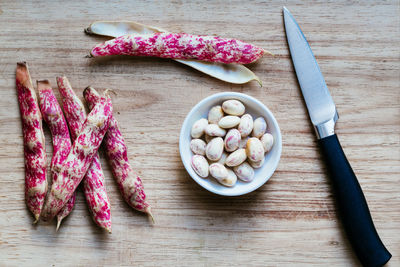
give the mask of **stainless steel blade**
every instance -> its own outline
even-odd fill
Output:
[[[338,117],[337,114],[335,105],[326,84],[323,76],[318,65],[311,49],[305,37],[296,21],[286,7],[283,8],[285,27],[286,33],[292,59],[303,96],[305,100],[309,115],[317,133],[318,138],[322,138],[334,134],[334,125]]]

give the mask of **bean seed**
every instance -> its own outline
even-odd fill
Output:
[[[225,186],[231,187],[235,185],[237,181],[237,177],[236,175],[231,169],[227,168],[228,175],[227,178],[219,179],[218,182]]]
[[[216,124],[208,124],[205,128],[205,133],[210,136],[217,136],[221,137],[225,136],[226,132],[227,131],[221,128]]]
[[[239,149],[229,155],[226,160],[225,163],[227,166],[232,167],[237,166],[244,162],[246,159],[247,158],[245,149]]]
[[[238,129],[241,134],[242,137],[246,137],[252,132],[253,128],[253,119],[251,115],[250,114],[246,114],[242,116],[239,124]]]
[[[248,139],[246,147],[246,153],[248,158],[253,161],[261,161],[264,156],[264,150],[263,146],[261,142],[258,138],[253,137]]]
[[[210,165],[209,170],[210,173],[212,177],[213,177],[219,181],[220,180],[228,178],[228,172],[226,168],[226,167],[219,163],[214,163]]]
[[[212,161],[217,161],[221,158],[224,148],[224,143],[222,138],[220,137],[216,137],[209,142],[206,147],[206,152],[205,152],[208,159]]]
[[[266,132],[267,126],[265,119],[261,117],[258,117],[254,122],[252,136],[254,137],[261,138],[264,133]]]
[[[190,147],[193,153],[199,155],[203,155],[204,157],[205,153],[206,144],[203,140],[199,139],[192,139],[190,143]]]
[[[249,160],[249,164],[254,168],[257,169],[257,168],[261,168],[265,161],[265,157],[263,157],[261,161],[256,161],[256,162]]]
[[[209,174],[209,165],[207,161],[204,156],[199,155],[195,155],[192,157],[191,164],[191,165],[194,171],[201,177],[206,178]]]
[[[225,116],[219,120],[218,124],[221,128],[228,129],[232,128],[236,126],[240,123],[241,119],[237,116]]]
[[[223,111],[228,114],[231,115],[241,116],[245,111],[245,107],[240,101],[236,100],[228,100],[223,102],[222,107]]]
[[[199,138],[204,134],[206,126],[208,125],[208,123],[207,119],[202,118],[202,119],[197,120],[193,125],[191,130],[191,134],[192,138]]]
[[[224,115],[223,111],[221,106],[218,105],[211,108],[208,114],[208,120],[210,124],[218,124],[219,121]]]
[[[238,178],[242,180],[242,181],[249,182],[253,180],[254,178],[254,171],[252,167],[246,162],[245,162],[240,165],[235,167],[234,166],[234,171]]]
[[[268,153],[271,149],[274,143],[274,139],[272,135],[270,133],[266,133],[261,137],[261,141],[263,145],[264,151],[266,153]]]
[[[227,152],[232,152],[238,149],[241,138],[240,137],[240,132],[236,129],[232,129],[230,130],[229,130],[225,137],[224,144],[225,142],[225,148]]]

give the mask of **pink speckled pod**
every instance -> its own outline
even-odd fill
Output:
[[[51,190],[47,197],[42,213],[43,218],[49,220],[53,218],[61,209],[72,195],[90,167],[101,143],[107,131],[112,113],[112,106],[110,98],[103,97],[88,115],[87,118],[73,144],[69,154],[63,164],[57,179],[52,185]]]
[[[37,81],[37,86],[39,98],[39,104],[42,116],[49,128],[52,136],[53,152],[53,156],[51,162],[51,172],[52,182],[56,181],[63,163],[66,159],[71,149],[71,141],[67,124],[60,106],[55,96],[48,80],[41,81]],[[71,212],[74,205],[76,196],[74,191],[73,196],[69,199],[67,203],[57,215],[57,231],[62,221]]]
[[[91,51],[91,55],[94,57],[112,55],[151,56],[155,57],[179,59],[195,59],[204,61],[226,63],[232,63],[247,64],[255,61],[262,57],[265,51],[263,49],[236,39],[230,39],[213,36],[206,36],[192,35],[184,33],[156,33],[144,35],[132,34],[124,35],[95,46]]]
[[[74,206],[76,199],[76,192],[74,192],[62,209],[58,212],[57,217],[57,223],[56,230],[57,232],[61,224],[61,221],[70,214]]]
[[[104,139],[104,145],[111,167],[113,175],[125,200],[130,206],[139,211],[147,213],[153,220],[150,207],[146,200],[143,184],[140,178],[131,167],[127,155],[127,148],[123,137],[118,127],[118,123],[113,116],[110,120],[109,128]],[[89,87],[84,90],[84,96],[90,110],[101,100],[101,97],[94,88]]]
[[[26,63],[17,63],[16,74],[16,83],[18,99],[21,114],[24,145],[25,169],[25,195],[27,207],[33,214],[35,218],[34,224],[39,219],[47,191],[46,168],[47,167],[45,145],[45,140],[42,127],[42,119],[37,100],[36,92],[33,87],[28,68]]]
[[[105,179],[97,152],[83,180],[83,188],[86,200],[93,219],[96,224],[110,232],[111,232],[111,219],[110,204],[105,185]],[[72,140],[75,140],[76,136],[78,135],[87,116],[85,109],[82,102],[76,95],[66,77],[57,77],[57,81],[62,100],[64,110],[71,132]]]

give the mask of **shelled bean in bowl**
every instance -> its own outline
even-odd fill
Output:
[[[228,92],[211,95],[194,106],[187,116],[181,128],[179,146],[181,158],[188,173],[200,186],[214,193],[229,196],[237,196],[252,192],[268,181],[276,169],[280,159],[282,147],[281,135],[278,123],[269,109],[262,103],[256,99],[245,94]]]

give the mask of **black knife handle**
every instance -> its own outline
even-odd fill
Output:
[[[341,216],[342,223],[349,239],[361,263],[365,266],[381,266],[390,260],[391,255],[382,242],[374,226],[367,203],[361,188],[353,171],[343,151],[336,134],[335,134],[319,140],[320,146],[324,155],[327,166],[334,188],[339,211]]]

